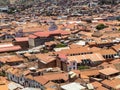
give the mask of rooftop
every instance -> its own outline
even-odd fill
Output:
[[[119,90],[120,88],[120,79],[114,79],[112,80],[106,80],[102,81],[102,84],[113,88],[114,89]]]
[[[9,52],[21,50],[21,47],[18,45],[14,46],[9,46],[0,48],[0,53],[5,52]]]
[[[45,63],[45,64],[53,61],[57,59],[53,56],[48,55],[50,54],[35,54],[36,58],[38,58],[41,62]]]
[[[19,37],[15,38],[15,41],[18,42],[28,41],[28,37]]]
[[[109,67],[110,68],[104,68],[106,69],[99,70],[99,72],[105,75],[110,75],[114,74],[119,73],[119,71],[113,68]]]
[[[75,61],[79,63],[83,60],[89,59],[94,62],[95,61],[105,61],[105,60],[101,54],[97,53],[92,53],[94,54],[87,54],[83,55],[71,56],[67,56],[68,60],[71,61]]]
[[[61,86],[62,89],[67,90],[82,90],[86,88],[84,87],[78,83],[72,82],[74,83],[71,83]]]
[[[0,58],[0,62],[6,63],[9,62],[17,62],[22,61],[23,63],[24,60],[25,59],[16,55],[11,55],[9,56],[1,56]]]
[[[33,38],[34,35],[34,38],[38,37],[48,37],[52,35],[66,35],[70,34],[70,32],[61,30],[54,30],[56,31],[52,31],[40,32],[33,33],[33,34],[28,37]],[[35,37],[35,36],[36,36],[37,37]]]

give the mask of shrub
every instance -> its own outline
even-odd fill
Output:
[[[67,47],[66,46],[65,44],[57,44],[55,48]]]
[[[85,69],[89,69],[89,66],[79,66],[78,69],[81,70]]]
[[[100,24],[96,26],[97,31],[98,30],[101,30],[108,27],[103,24]]]

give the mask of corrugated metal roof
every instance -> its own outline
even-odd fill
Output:
[[[67,90],[82,90],[86,88],[84,87],[78,83],[73,82],[73,83],[68,84],[61,86],[62,89]]]

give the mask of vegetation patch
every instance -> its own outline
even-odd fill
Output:
[[[98,24],[96,27],[97,30],[101,30],[108,27],[109,26],[107,26],[103,24]]]
[[[80,70],[89,69],[91,67],[87,66],[78,66],[79,71]]]
[[[67,47],[65,46],[67,45],[60,43],[62,44],[57,44],[55,48]]]

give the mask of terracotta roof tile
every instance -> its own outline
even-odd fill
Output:
[[[56,74],[44,75],[43,77],[49,80],[57,80],[62,79],[66,81],[67,79],[68,81],[68,74],[66,73],[58,73]]]
[[[45,78],[42,76],[37,76],[33,78],[35,79],[34,80],[38,82],[43,85],[45,85],[49,80]]]
[[[103,49],[99,51],[97,51],[97,52],[103,55],[108,55],[113,54],[117,54],[117,52],[116,52],[112,49]]]
[[[35,54],[36,58],[38,58],[41,62],[46,63],[52,62],[53,61],[57,59],[53,56],[48,55],[50,54]]]
[[[15,38],[15,41],[18,42],[28,41],[28,37],[19,37]]]
[[[81,55],[71,56],[67,56],[69,62],[70,61],[75,61],[79,63],[83,61],[81,60],[89,59],[94,62],[95,61],[105,61],[105,60],[101,54],[97,53],[92,53],[94,54],[89,54]]]
[[[92,48],[84,47],[80,47],[82,48],[78,48],[66,49],[56,52],[56,54],[62,54],[60,53],[67,55],[76,54],[89,53],[94,52],[90,49]]]
[[[102,84],[96,81],[91,83],[94,87],[98,87],[102,86]]]
[[[11,46],[0,48],[0,54],[1,52],[5,52],[16,51],[21,50],[21,48],[18,44],[17,46]]]
[[[113,75],[111,74],[119,73],[119,71],[113,68],[109,67],[110,68],[104,68],[106,69],[99,70],[99,72],[105,75]]]
[[[120,79],[114,79],[112,80],[106,80],[102,81],[102,84],[113,88],[114,89],[119,90],[120,88]]]
[[[112,47],[115,51],[119,51],[120,49],[120,44],[116,44],[118,45],[112,46]]]
[[[33,33],[34,36],[41,37],[49,37],[51,35],[55,35],[60,34],[58,35],[62,34],[60,35],[66,35],[70,34],[70,32],[61,30],[54,30],[56,31],[52,31],[40,32]],[[34,37],[30,35],[29,37]]]
[[[20,57],[16,55],[12,55],[10,56],[4,56],[0,57],[0,62],[6,63],[7,62],[15,62],[24,61],[24,58]]]
[[[81,74],[86,76],[90,76],[99,75],[99,70],[95,69],[91,69],[87,70],[81,71]]]

